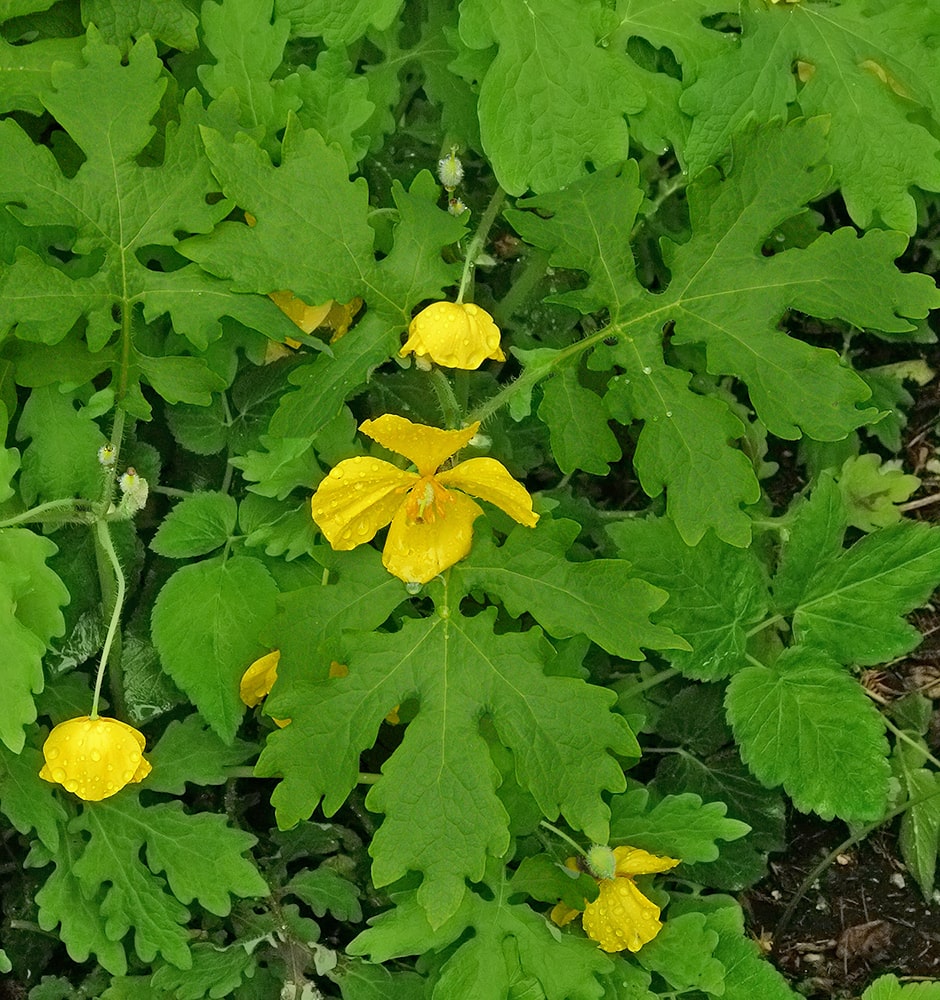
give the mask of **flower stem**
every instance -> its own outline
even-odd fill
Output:
[[[476,232],[469,245],[465,258],[463,271],[456,301],[459,304],[463,302],[464,296],[470,283],[475,263],[484,246],[491,227],[505,199],[505,191],[498,186],[482,217]]]
[[[76,512],[79,505],[87,505],[88,501],[75,498],[65,498],[46,502],[12,517],[0,523],[0,528],[6,528],[15,526],[19,524],[46,519],[44,515],[57,511],[62,511],[63,516]]]
[[[540,825],[553,833],[572,847],[577,852],[579,856],[584,856],[585,852],[584,848],[575,841],[563,831],[544,819],[540,821]]]
[[[462,412],[453,388],[448,378],[440,368],[433,367],[430,374],[432,387],[436,395],[447,429],[455,429],[461,426]]]
[[[108,557],[114,572],[116,588],[113,608],[97,672],[90,717],[97,720],[100,695],[106,666],[117,631],[126,593],[126,586],[124,576],[111,537],[108,523],[102,519],[97,521],[95,527],[97,543]]]

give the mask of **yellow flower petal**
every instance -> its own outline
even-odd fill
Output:
[[[417,468],[421,477],[433,474],[443,462],[464,447],[475,435],[479,427],[478,422],[459,430],[446,430],[412,422],[402,417],[391,414],[385,414],[376,419],[363,421],[359,429],[384,447],[409,459]]]
[[[491,458],[474,458],[459,464],[454,468],[438,474],[435,478],[444,486],[456,488],[498,506],[518,522],[529,527],[534,527],[539,517],[532,510],[532,499],[524,487],[513,478],[502,464]]]
[[[239,693],[241,701],[248,707],[255,707],[269,694],[277,678],[277,668],[280,656],[279,650],[275,650],[253,662],[247,669],[241,678]]]
[[[468,554],[472,543],[472,526],[475,519],[482,514],[482,510],[474,501],[460,493],[440,491],[446,495],[432,520],[413,520],[409,515],[408,504],[402,505],[392,520],[383,554],[383,563],[388,571],[405,582],[426,583]]]
[[[310,334],[325,322],[329,316],[334,306],[334,300],[328,300],[324,303],[319,305],[310,305],[289,290],[271,292],[269,296],[282,311],[306,334]]]
[[[339,463],[320,484],[311,501],[312,517],[334,549],[349,550],[372,539],[377,531],[391,521],[397,509],[404,503],[406,493],[420,478],[415,474],[401,470],[385,461],[365,456],[345,460]]]
[[[347,303],[340,303],[334,302],[324,323],[334,331],[329,343],[334,343],[347,333],[352,321],[363,306],[363,299],[356,297]]]
[[[600,881],[598,899],[586,904],[582,920],[585,932],[606,952],[616,952],[625,949],[635,952],[657,935],[662,927],[659,917],[660,909],[639,891],[631,878],[617,877],[610,880]]]
[[[146,743],[143,734],[119,720],[107,718],[92,719],[87,716],[68,720],[55,726],[42,746],[45,763],[38,775],[46,781],[60,784],[86,801],[99,801],[114,794],[130,783],[137,783],[150,773],[151,766],[142,753]]]
[[[673,868],[681,862],[678,860],[666,857],[655,856],[643,850],[626,846],[613,848],[614,855],[617,861],[616,868],[616,876],[625,876],[663,872]]]
[[[472,303],[437,302],[422,310],[412,321],[409,327],[409,338],[400,350],[401,357],[412,352],[419,357],[427,356],[436,363],[447,367],[471,370],[478,368],[487,358],[502,361],[506,358],[500,348],[500,332],[489,313]]]
[[[563,901],[559,901],[553,908],[549,915],[553,923],[560,927],[564,927],[576,917],[580,915],[581,911],[572,908],[568,906]]]

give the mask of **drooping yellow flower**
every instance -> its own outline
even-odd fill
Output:
[[[466,493],[495,504],[520,523],[533,528],[538,519],[529,495],[498,460],[477,457],[440,472],[440,467],[470,441],[479,428],[478,422],[460,430],[444,430],[416,423],[387,413],[375,420],[366,420],[359,429],[385,447],[411,460],[418,471],[406,471],[378,458],[362,456],[341,461],[320,484],[312,499],[312,517],[333,548],[346,551],[371,540],[380,529],[390,523],[382,561],[391,574],[408,583],[425,583],[467,555],[471,547],[473,522],[483,511]]]
[[[505,356],[500,348],[500,330],[486,311],[472,303],[437,302],[425,308],[410,322],[408,339],[399,352],[402,357],[412,352],[418,357],[428,356],[431,361],[446,367],[474,370],[487,359],[503,361]]]
[[[116,719],[84,716],[68,720],[54,727],[43,745],[44,765],[38,775],[51,783],[56,783],[87,801],[99,801],[115,794],[128,784],[140,782],[151,772],[151,765],[143,756],[145,737],[138,730]]]
[[[239,692],[241,701],[248,707],[255,707],[269,694],[277,678],[277,668],[280,656],[279,650],[275,650],[258,659],[250,665],[241,678]],[[275,719],[275,724],[282,728],[290,723],[290,719]]]
[[[668,871],[680,862],[675,859],[654,856],[643,850],[625,846],[612,849],[596,845],[589,851],[587,867],[599,884],[599,897],[585,905],[582,917],[582,925],[587,935],[597,942],[604,951],[615,952],[626,949],[635,953],[657,935],[662,927],[659,907],[640,892],[633,879],[637,875]],[[560,901],[551,912],[551,919],[559,926],[564,926],[577,916],[579,912]],[[568,858],[567,865],[574,870],[580,870],[575,858]]]

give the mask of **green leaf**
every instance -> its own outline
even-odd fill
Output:
[[[714,861],[719,855],[718,840],[733,841],[745,836],[751,828],[746,824],[726,817],[727,808],[722,802],[703,803],[699,796],[691,793],[666,797],[650,806],[648,790],[639,788],[611,797],[611,841],[619,841],[661,855],[671,856],[688,863]]]
[[[284,135],[280,165],[275,168],[266,152],[246,134],[239,134],[231,143],[215,130],[203,128],[203,138],[213,171],[226,195],[257,219],[253,227],[234,221],[221,223],[211,235],[190,238],[179,249],[214,274],[232,279],[238,290],[266,293],[288,287],[306,302],[348,301],[357,296],[367,298],[368,280],[374,268],[372,253],[374,234],[367,221],[369,191],[364,180],[349,181],[344,157],[336,147],[328,146],[317,131],[303,129],[292,116]],[[284,246],[292,246],[292,253],[284,255]]]
[[[523,8],[510,3],[495,4],[474,0],[461,4],[460,37],[469,48],[484,49],[495,44],[499,49],[481,82],[478,102],[482,145],[493,166],[500,185],[515,196],[530,188],[538,192],[554,191],[585,175],[588,162],[599,170],[627,157],[629,134],[624,114],[640,111],[646,100],[621,53],[596,44],[601,31],[601,5],[570,0],[530,0]]]
[[[245,708],[239,697],[239,679],[251,662],[264,652],[258,637],[273,617],[275,610],[276,585],[261,562],[249,557],[239,556],[227,559],[217,558],[181,567],[164,585],[154,605],[152,620],[153,639],[165,669],[181,689],[189,696],[200,713],[226,743],[231,744]]]
[[[413,893],[399,894],[395,907],[374,919],[369,929],[358,936],[346,949],[352,954],[368,955],[375,963],[395,957],[446,949],[472,926],[474,933],[449,954],[441,968],[434,995],[442,1000],[478,1000],[482,997],[509,997],[509,985],[519,972],[536,979],[548,1000],[597,1000],[603,992],[594,978],[610,971],[611,960],[584,938],[558,933],[543,916],[524,905],[508,903],[510,891],[503,880],[487,879],[486,885],[494,898],[486,900],[472,891],[467,893],[459,909],[443,924],[435,928]]]
[[[712,955],[725,966],[724,990],[721,994],[722,1000],[775,1000],[797,1000],[801,995],[790,988],[783,976],[761,954],[757,944],[745,934],[743,914],[739,906],[731,905],[716,909],[707,915],[706,922],[709,929],[717,932],[720,939]]]
[[[316,459],[310,438],[281,438],[263,435],[259,441],[265,451],[250,450],[244,455],[231,458],[231,464],[242,471],[244,477],[250,484],[248,488],[253,492],[265,497],[274,497],[282,501],[298,486],[311,487],[323,474]]]
[[[746,665],[749,628],[766,618],[769,602],[764,571],[752,552],[736,548],[720,541],[710,532],[694,547],[687,545],[670,518],[647,518],[621,522],[606,529],[623,557],[629,560],[635,573],[652,584],[668,592],[669,598],[652,616],[656,622],[672,629],[690,643],[691,651],[671,650],[664,655],[687,677],[704,680],[717,680],[731,675]]]
[[[229,203],[207,197],[218,189],[200,144],[197,124],[205,116],[196,91],[179,105],[180,121],[166,125],[162,163],[143,167],[137,160],[156,132],[152,123],[166,88],[165,72],[151,39],[144,34],[122,63],[120,51],[104,43],[95,27],[89,28],[83,66],[55,64],[51,89],[43,94],[43,104],[80,148],[85,158],[75,176],[66,176],[48,148],[37,146],[11,119],[0,124],[0,203],[14,203],[16,216],[28,226],[69,225],[75,234],[68,248],[77,256],[67,271],[22,247],[12,267],[0,269],[0,330],[16,325],[16,336],[52,345],[63,339],[80,317],[87,316],[87,345],[92,352],[100,351],[139,305],[148,323],[168,311],[175,330],[201,349],[221,335],[220,316],[227,315],[281,340],[295,327],[269,299],[232,293],[228,283],[217,281],[193,267],[159,271],[148,267],[148,247],[176,247],[180,233],[207,233],[230,209]]]
[[[621,449],[608,424],[610,416],[603,402],[595,393],[580,384],[576,367],[570,366],[564,368],[545,384],[538,414],[550,429],[552,454],[559,468],[566,475],[578,469],[597,475],[608,475],[610,463],[616,462],[621,456]]]
[[[692,236],[682,244],[664,239],[662,247],[670,284],[654,293],[638,289],[620,227],[590,225],[610,212],[611,194],[618,182],[616,174],[576,183],[552,199],[553,216],[519,225],[528,241],[553,253],[552,262],[586,271],[591,278],[577,307],[595,309],[606,296],[612,324],[581,341],[582,349],[595,348],[589,364],[598,371],[618,365],[624,372],[610,379],[608,409],[644,421],[633,460],[642,486],[651,497],[667,491],[667,509],[685,540],[694,545],[710,526],[722,540],[744,547],[750,538],[750,521],[740,506],[756,502],[761,493],[749,459],[729,444],[746,432],[728,401],[690,391],[691,375],[676,367],[675,351],[663,358],[663,333],[669,329],[671,346],[702,345],[708,374],[741,378],[759,419],[776,435],[792,439],[804,435],[823,441],[838,440],[878,416],[876,409],[859,406],[871,394],[865,382],[834,353],[790,337],[779,328],[785,313],[794,308],[821,318],[840,318],[859,327],[902,333],[940,301],[940,292],[921,275],[900,273],[893,263],[907,242],[898,234],[876,231],[859,238],[851,228],[817,236],[815,241],[765,256],[762,249],[781,225],[828,191],[829,170],[819,163],[826,149],[823,125],[817,121],[751,126],[735,138],[733,168],[726,176],[709,169],[687,188]],[[620,176],[619,203],[631,208],[636,174]],[[563,349],[554,364],[570,363],[571,348]],[[554,366],[541,360],[536,374],[546,374]],[[598,345],[604,339],[618,338],[612,347]]]
[[[24,500],[30,505],[40,501],[76,496],[96,500],[102,489],[102,471],[97,459],[97,451],[107,440],[85,407],[75,409],[82,396],[60,393],[54,386],[32,389],[17,426],[17,439],[32,441],[23,451],[20,489]]]
[[[790,614],[800,604],[819,567],[830,565],[843,553],[843,539],[847,523],[843,499],[831,473],[824,472],[820,476],[809,499],[796,500],[789,513],[792,519],[788,534],[783,543],[777,571],[772,584],[776,605],[783,614]]]
[[[151,962],[158,953],[178,968],[191,969],[192,959],[185,929],[179,926],[190,916],[181,902],[189,903],[196,899],[209,911],[224,917],[231,909],[231,894],[244,897],[266,895],[269,890],[250,861],[241,856],[256,842],[250,834],[227,827],[225,817],[217,814],[185,814],[181,802],[163,803],[144,809],[132,794],[120,793],[111,799],[86,806],[72,825],[90,836],[72,870],[86,899],[98,899],[109,939],[119,941],[133,926],[135,951],[144,962]],[[159,873],[165,871],[170,895]],[[146,865],[139,857],[146,847]]]
[[[298,67],[299,94],[303,103],[296,114],[305,127],[316,129],[328,143],[337,143],[341,148],[346,160],[348,170],[352,173],[370,146],[370,136],[363,128],[372,116],[376,106],[369,98],[369,81],[363,76],[357,75],[343,48],[328,48],[317,56],[315,70],[305,66]]]
[[[222,451],[228,440],[229,431],[220,397],[216,397],[208,406],[191,406],[184,404],[177,404],[167,409],[166,415],[171,432],[179,444],[187,450],[200,455],[211,455]]]
[[[284,892],[293,894],[309,905],[317,917],[322,917],[329,911],[336,920],[357,923],[362,921],[362,911],[359,901],[359,891],[354,884],[327,865],[322,865],[316,869],[305,869],[296,873],[284,887]]]
[[[454,616],[406,622],[400,632],[384,635],[360,634],[350,646],[347,677],[319,681],[301,677],[280,680],[268,700],[267,711],[293,720],[289,727],[271,735],[258,763],[257,774],[284,776],[272,797],[282,827],[308,816],[322,797],[325,814],[335,813],[357,781],[359,753],[373,744],[381,721],[393,706],[418,696],[421,706],[367,798],[368,807],[386,816],[372,843],[374,885],[386,885],[413,869],[425,874],[417,897],[436,927],[455,913],[465,893],[465,879],[480,880],[487,856],[500,857],[508,846],[508,817],[496,794],[496,773],[477,721],[484,705],[502,743],[513,750],[518,783],[531,792],[549,819],[562,812],[570,824],[598,842],[606,842],[608,811],[599,792],[623,787],[622,771],[609,752],[629,753],[636,744],[623,719],[609,712],[613,694],[569,677],[547,677],[541,668],[547,653],[538,633],[493,635],[494,608],[471,619]],[[459,837],[444,817],[463,816]]]
[[[323,0],[312,6],[307,0],[276,0],[276,11],[278,15],[290,18],[292,26],[292,34],[304,36],[321,36],[327,46],[347,45],[365,35],[371,26],[382,32],[391,25],[402,5],[402,0]]]
[[[685,153],[689,170],[694,174],[726,153],[735,131],[752,114],[759,120],[824,115],[829,119],[827,156],[852,218],[862,228],[880,224],[912,234],[917,223],[912,187],[940,191],[940,144],[931,131],[936,125],[935,89],[935,52],[929,41],[934,11],[909,0],[876,8],[855,1],[833,8],[823,4],[745,8],[741,12],[741,34],[733,52],[724,51],[701,67],[700,76],[683,95],[680,107],[693,118]],[[907,151],[899,161],[898,150]]]
[[[726,966],[714,955],[720,936],[709,926],[704,914],[689,912],[674,917],[670,915],[658,935],[638,952],[637,959],[643,967],[662,976],[676,991],[681,992],[697,989],[709,993],[723,995]]]
[[[770,788],[782,785],[802,812],[814,811],[827,821],[835,816],[859,822],[881,818],[887,802],[889,772],[883,720],[856,680],[825,655],[813,649],[796,646],[782,652],[773,667],[750,666],[737,673],[730,682],[726,700],[728,715],[743,758],[759,780]]]
[[[246,978],[252,978],[257,967],[257,961],[251,953],[238,945],[222,948],[207,943],[197,943],[192,948],[192,967],[184,970],[165,965],[158,969],[151,978],[150,986],[155,990],[165,990],[176,1000],[201,1000],[206,997],[217,998],[230,997]],[[131,994],[127,993],[128,1000],[132,1000]]]
[[[15,493],[15,489],[12,483],[13,478],[20,467],[20,454],[15,448],[4,448],[0,443],[0,504],[6,503]],[[0,401],[0,442],[5,442],[7,438],[8,422],[8,413],[6,404]]]
[[[589,874],[572,870],[545,853],[524,858],[513,873],[510,888],[513,895],[524,893],[539,901],[554,903],[561,900],[574,909],[583,908],[585,900],[592,901],[598,896],[598,884]]]
[[[184,721],[172,720],[155,747],[147,754],[153,770],[147,779],[147,789],[179,795],[185,795],[187,782],[197,785],[222,785],[230,776],[230,769],[243,763],[257,751],[253,744],[237,740],[232,745],[226,745],[214,732],[207,728],[198,714],[191,714]]]
[[[31,747],[26,747],[17,755],[0,743],[0,808],[16,830],[25,835],[34,829],[40,841],[53,853],[59,848],[59,829],[68,816],[54,793],[53,785],[40,778],[39,772],[44,763],[42,753]]]
[[[339,986],[344,1000],[426,1000],[426,980],[414,972],[392,972],[385,966],[353,960],[348,960],[328,973],[329,978]]]
[[[793,629],[795,640],[808,648],[817,649],[843,663],[870,665],[888,662],[915,648],[923,637],[903,616],[926,602],[940,581],[940,530],[921,523],[906,521],[866,536],[831,560],[820,560],[793,613]]]
[[[902,986],[896,976],[892,974],[879,977],[865,991],[862,996],[862,1000],[940,1000],[940,983],[911,983]]]
[[[3,665],[4,707],[0,715],[0,741],[16,754],[23,750],[25,739],[23,727],[35,721],[37,713],[33,697],[44,689],[42,662],[49,640],[65,631],[65,621],[59,608],[68,602],[70,596],[58,576],[45,563],[58,550],[51,541],[28,530],[12,528],[0,531],[0,661]]]
[[[58,62],[74,65],[80,61],[81,40],[76,38],[39,39],[24,45],[12,45],[0,38],[0,113],[19,109],[38,116],[44,111],[39,95],[51,86],[51,73],[53,65]]]
[[[636,277],[633,252],[623,233],[631,231],[643,198],[636,161],[631,160],[595,172],[563,191],[517,201],[517,209],[508,209],[505,214],[508,221],[524,239],[551,252],[552,266],[588,270],[588,283],[584,288],[553,295],[550,300],[568,305],[587,314],[607,307],[615,323],[628,302],[639,295],[641,287]]]
[[[848,458],[836,477],[842,493],[849,524],[867,533],[900,522],[903,512],[897,505],[907,500],[922,484],[917,476],[904,474],[900,469],[886,467],[878,454],[867,454]]]
[[[933,894],[938,852],[940,852],[940,776],[935,772],[919,768],[903,775],[908,797],[917,801],[902,814],[899,841],[902,857],[917,881],[928,904]]]
[[[641,646],[651,649],[681,649],[686,643],[667,628],[650,624],[649,617],[663,602],[664,592],[637,577],[630,564],[622,560],[596,559],[586,562],[569,562],[565,557],[581,529],[573,520],[552,520],[545,514],[535,528],[514,527],[503,546],[497,548],[490,537],[477,537],[471,555],[452,570],[458,586],[467,591],[480,587],[500,599],[512,616],[530,613],[548,633],[560,639],[583,633],[611,653],[628,659],[643,660]],[[616,595],[616,603],[611,603],[611,595]]]
[[[61,838],[59,849],[49,857],[39,860],[32,853],[27,859],[27,865],[41,866],[52,860],[56,866],[34,898],[38,909],[38,923],[43,930],[50,931],[61,925],[58,933],[71,958],[77,962],[85,962],[93,954],[108,972],[120,976],[128,970],[124,946],[120,940],[124,933],[117,933],[103,910],[101,896],[94,892],[86,897],[83,883],[75,869],[84,849],[84,843],[78,834],[71,833]]]
[[[194,494],[177,503],[163,520],[150,544],[151,548],[160,555],[170,558],[186,558],[205,554],[227,543],[234,532],[237,519],[237,504],[230,495],[208,491]]]
[[[198,47],[197,28],[199,20],[185,0],[161,0],[157,3],[123,3],[112,0],[82,0],[82,15],[85,23],[93,23],[99,30],[106,41],[120,47],[123,53],[129,49],[131,39],[141,37],[146,34],[172,48],[189,51]]]
[[[251,0],[224,0],[220,3],[205,2],[200,13],[204,46],[215,61],[214,65],[200,65],[197,70],[199,79],[208,94],[215,99],[234,94],[238,103],[238,124],[246,132],[252,134],[266,145],[286,123],[288,113],[297,110],[301,103],[298,74],[272,79],[281,66],[290,25],[287,19],[279,17],[272,23],[273,0],[258,3]]]

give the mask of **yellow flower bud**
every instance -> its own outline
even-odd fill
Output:
[[[143,756],[145,736],[134,728],[116,719],[85,717],[72,718],[56,726],[47,737],[43,747],[45,763],[39,774],[44,780],[58,784],[87,801],[100,801],[116,793],[128,784],[140,782],[151,770],[151,765]]]
[[[399,352],[402,357],[412,352],[419,358],[426,355],[434,362],[445,367],[473,370],[477,368],[487,359],[503,361],[505,356],[500,348],[500,330],[486,311],[472,303],[437,302],[422,310],[411,322],[407,341]]]

